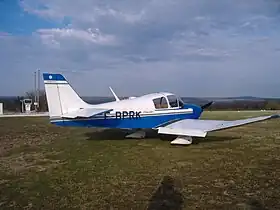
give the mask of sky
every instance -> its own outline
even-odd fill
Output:
[[[39,69],[43,72],[62,73],[81,96],[111,96],[110,85],[119,96],[136,96],[152,92],[165,91],[172,92],[180,96],[205,97],[248,96],[271,97],[280,97],[280,0],[140,0],[47,0],[0,0],[0,59],[1,69],[0,95],[4,96],[13,95],[21,95],[30,90],[34,87],[34,71]]]

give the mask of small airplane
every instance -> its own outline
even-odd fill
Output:
[[[192,137],[206,137],[207,133],[220,130],[279,117],[279,115],[273,115],[256,117],[252,118],[229,121],[217,120],[203,120],[199,119],[204,110],[214,102],[210,102],[202,106],[184,103],[181,98],[171,93],[165,92],[153,93],[137,97],[132,97],[120,100],[110,86],[111,93],[114,95],[115,101],[98,104],[90,104],[81,99],[62,74],[43,73],[43,77],[49,111],[50,122],[58,126],[93,127],[115,128],[133,130],[135,131],[125,137],[130,138],[145,138],[147,129],[151,129],[156,130],[158,134],[177,136],[170,142],[173,144],[188,145],[192,143]]]

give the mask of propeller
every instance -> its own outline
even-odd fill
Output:
[[[207,108],[213,104],[213,101],[210,102],[205,104],[201,106],[202,110],[206,109]]]

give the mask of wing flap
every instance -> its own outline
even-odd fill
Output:
[[[96,115],[101,114],[112,111],[114,109],[110,109],[94,108],[85,108],[81,109],[74,111],[66,113],[61,117],[68,118],[72,118],[70,119],[79,118],[87,118],[92,117]]]
[[[175,122],[167,125],[163,127],[159,127],[158,129],[158,133],[166,134],[181,135],[191,136],[204,137],[206,136],[208,132],[226,129],[256,122],[258,122],[279,117],[279,115],[271,115],[269,116],[264,116],[245,119],[229,121],[215,120],[210,120],[190,119],[186,119]]]
[[[190,129],[186,128],[184,129],[176,128],[160,127],[158,129],[158,133],[163,134],[168,134],[182,136],[188,136],[205,137],[207,134],[207,132],[203,131],[204,130],[194,129]]]

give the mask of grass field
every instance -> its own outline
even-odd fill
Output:
[[[0,118],[0,209],[130,209],[170,209],[174,210],[181,209],[280,209],[280,118],[213,133],[204,139],[196,139],[194,144],[187,146],[173,146],[167,141],[160,140],[153,134],[145,140],[134,140],[124,139],[125,132],[114,130],[107,131],[85,128],[63,128],[50,125],[47,118],[32,118]],[[267,112],[206,112],[202,118],[217,119],[236,119],[271,114]]]

